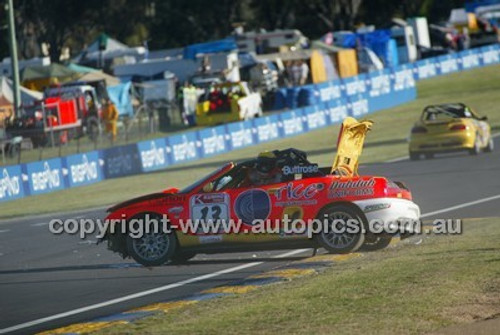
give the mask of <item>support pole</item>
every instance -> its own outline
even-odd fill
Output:
[[[19,72],[17,50],[17,43],[15,30],[14,17],[14,11],[13,0],[8,0],[5,6],[8,17],[9,44],[9,46],[11,59],[12,75],[14,95],[14,105],[15,115],[20,118],[21,115],[21,108],[20,85]]]

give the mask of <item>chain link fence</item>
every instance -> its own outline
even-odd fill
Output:
[[[44,142],[36,141],[28,134],[22,137],[7,138],[5,130],[0,128],[0,164],[4,166],[58,157],[127,144],[154,138],[162,137],[166,134],[183,130],[187,128],[184,124],[179,107],[175,102],[157,102],[153,104],[142,104],[134,107],[133,116],[121,116],[117,123],[117,135],[115,140],[107,133],[103,122],[98,122],[95,130],[86,135],[82,135],[80,130],[74,128],[54,131],[49,128],[45,134]]]

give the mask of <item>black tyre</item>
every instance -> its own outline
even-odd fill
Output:
[[[196,253],[192,252],[186,252],[178,251],[171,257],[170,261],[174,264],[181,264],[185,263],[196,256]]]
[[[434,158],[434,154],[432,153],[426,153],[425,156],[426,159],[433,159]]]
[[[126,240],[127,253],[138,263],[148,267],[163,265],[171,259],[175,253],[177,248],[177,241],[174,232],[160,232],[153,231],[149,232],[146,232],[140,237],[135,238],[128,234]]]
[[[411,152],[410,150],[409,154],[410,160],[415,161],[420,159],[420,154],[416,152]]]
[[[494,143],[493,138],[490,138],[489,142],[488,143],[488,144],[484,150],[486,152],[493,152],[494,150]]]
[[[365,235],[364,230],[366,226],[366,219],[361,211],[353,207],[345,205],[336,205],[327,208],[321,212],[318,218],[323,222],[325,219],[328,220],[329,225],[316,236],[317,242],[330,253],[344,254],[353,252],[360,248],[364,241]]]
[[[380,250],[385,248],[390,244],[392,240],[392,236],[377,236],[373,239],[369,241],[365,240],[365,243],[361,246],[360,251],[375,251]]]
[[[473,148],[469,149],[469,154],[472,155],[478,155],[481,151],[480,143],[479,142],[478,135],[476,134],[475,140]]]
[[[97,139],[100,135],[101,131],[98,119],[95,117],[90,117],[87,121],[87,127],[86,131],[89,138],[93,141],[97,140]]]

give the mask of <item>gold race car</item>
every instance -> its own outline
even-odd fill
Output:
[[[432,158],[435,153],[459,151],[467,151],[472,155],[476,155],[483,151],[489,152],[493,151],[494,145],[490,130],[490,126],[487,122],[487,117],[478,115],[469,107],[461,103],[444,104],[428,106],[424,109],[420,119],[415,124],[411,131],[409,143],[409,155],[411,160],[418,160],[422,154],[427,158]]]

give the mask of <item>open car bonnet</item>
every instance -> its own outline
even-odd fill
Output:
[[[359,160],[363,147],[366,134],[371,128],[373,122],[368,120],[358,121],[351,117],[347,117],[343,122],[340,131],[337,143],[337,153],[334,162],[332,166],[331,173],[335,173],[336,172],[344,176],[350,176],[357,175],[357,172]]]

